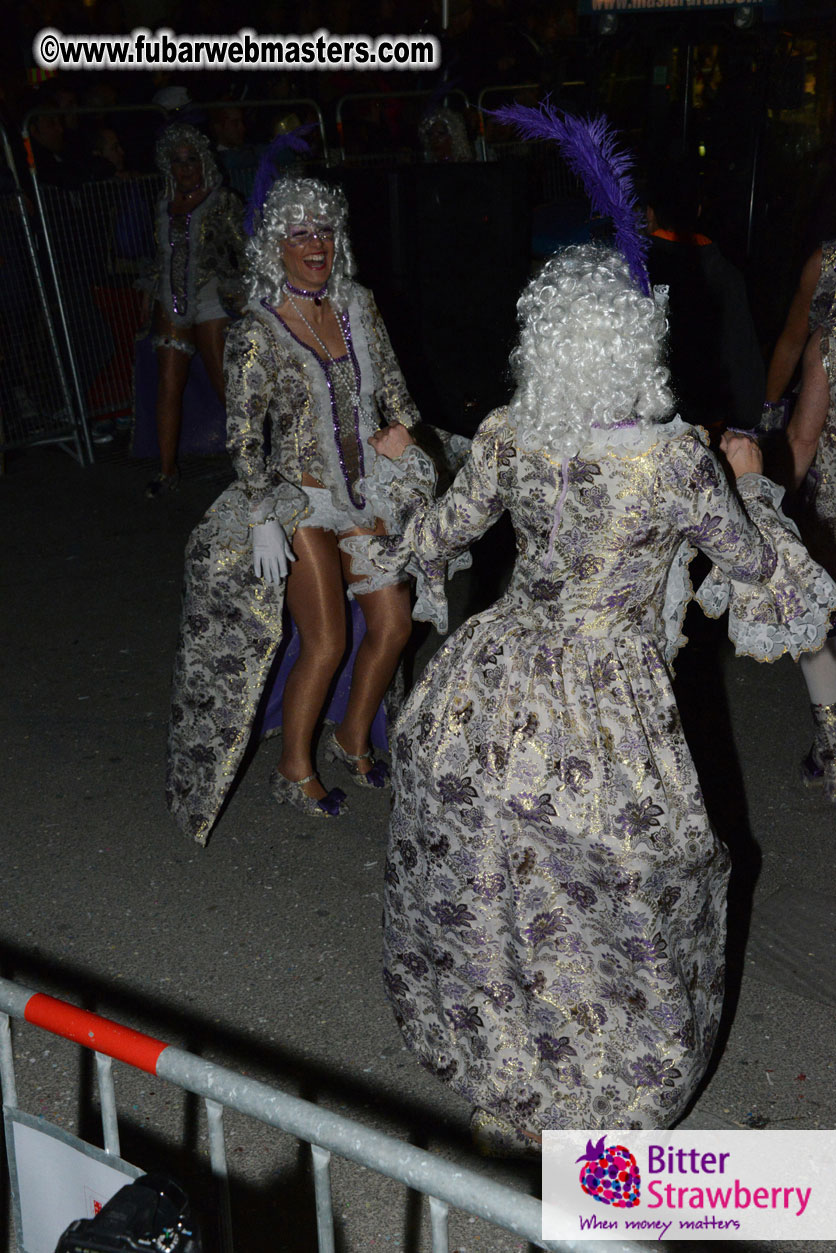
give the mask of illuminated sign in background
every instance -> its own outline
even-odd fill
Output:
[[[712,9],[733,9],[742,7],[763,8],[763,0],[579,0],[578,7],[579,14],[584,15],[614,12],[696,11]]]

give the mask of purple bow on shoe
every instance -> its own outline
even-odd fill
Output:
[[[375,788],[380,788],[385,786],[388,780],[389,771],[386,762],[382,760],[376,760],[374,764],[364,776],[367,781]]]
[[[338,788],[333,788],[321,799],[317,802],[317,806],[332,816],[336,817],[340,815],[342,805],[346,801],[347,797],[345,792]]]

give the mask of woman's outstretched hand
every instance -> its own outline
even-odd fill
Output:
[[[763,458],[761,450],[756,440],[749,436],[725,431],[720,442],[720,448],[726,459],[736,479],[747,473],[763,473]]]
[[[377,431],[370,437],[369,442],[373,447],[377,454],[393,460],[398,458],[407,446],[415,442],[407,427],[400,423],[393,423]]]

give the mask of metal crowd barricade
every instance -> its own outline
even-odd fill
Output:
[[[516,155],[527,150],[530,145],[515,138],[513,131],[490,118],[486,112],[486,101],[491,98],[499,98],[494,102],[493,108],[500,102],[504,104],[519,103],[533,106],[537,104],[540,94],[540,86],[536,83],[507,85],[489,85],[481,89],[477,98],[477,110],[479,126],[479,134],[477,142],[477,152],[481,160],[497,159],[503,152],[509,155]],[[499,129],[500,137],[493,136],[489,142],[488,133],[489,128]]]
[[[332,1154],[344,1158],[428,1196],[433,1253],[448,1253],[448,1213],[451,1206],[487,1221],[544,1249],[561,1250],[568,1246],[541,1240],[541,1205],[534,1198],[351,1120],[117,1023],[52,997],[0,978],[0,1070],[4,1116],[18,1112],[10,1019],[20,1019],[91,1049],[96,1055],[105,1153],[117,1159],[120,1151],[117,1108],[111,1058],[163,1079],[204,1100],[208,1120],[211,1169],[221,1188],[221,1228],[224,1253],[232,1253],[233,1241],[223,1110],[231,1109],[310,1144],[312,1153],[319,1253],[336,1253],[330,1172]],[[570,1245],[574,1253],[596,1253],[598,1243],[577,1240]],[[624,1243],[614,1247],[613,1253],[641,1253],[638,1244]]]
[[[533,178],[533,193],[535,202],[543,203],[561,200],[584,199],[582,183],[566,166],[556,145],[543,140],[529,141],[519,139],[512,129],[490,118],[486,110],[486,100],[493,99],[492,107],[496,107],[500,100],[504,104],[516,102],[535,107],[539,100],[540,88],[538,84],[529,83],[516,85],[498,85],[485,87],[479,93],[477,100],[479,123],[478,154],[482,160],[500,160],[510,158],[523,158],[531,163]]]
[[[30,140],[30,122],[50,110],[31,110],[24,120],[23,136],[29,157],[31,187],[39,221],[39,234],[50,295],[41,284],[40,306],[55,323],[71,403],[63,402],[64,413],[74,409],[91,460],[89,425],[92,419],[125,417],[132,413],[135,339],[143,320],[142,299],[136,283],[153,261],[156,206],[163,185],[158,173],[144,173],[57,185],[43,179]],[[246,199],[250,192],[261,152],[281,124],[310,124],[311,163],[329,163],[323,115],[316,102],[305,97],[278,101],[220,102],[192,106],[185,118],[210,130],[214,110],[243,108],[253,130],[252,139],[240,153],[220,152],[218,158],[230,185]],[[158,106],[114,107],[104,110],[89,108],[75,110],[79,123],[118,128],[129,123],[142,137],[146,165],[151,158],[156,135],[170,118]]]
[[[0,459],[6,451],[44,444],[57,444],[83,464],[93,458],[87,427],[74,403],[53,314],[54,302],[48,296],[39,251],[37,228],[23,187],[7,132],[0,126],[0,132],[8,189],[0,192],[0,384]]]
[[[396,163],[408,164],[421,158],[418,143],[418,125],[426,105],[434,100],[447,105],[454,103],[462,110],[469,108],[469,99],[463,90],[457,88],[449,90],[440,101],[436,90],[415,90],[349,93],[336,101],[335,116],[341,163],[368,166]],[[359,130],[361,126],[368,128],[360,138],[356,151],[351,151],[352,112],[359,114],[352,123]]]
[[[80,392],[90,419],[122,417],[133,412],[134,341],[143,321],[142,298],[136,284],[153,258],[155,206],[163,184],[159,176],[143,174],[125,180],[115,178],[85,183],[76,190],[43,185],[39,188],[43,222],[53,250],[55,273]]]
[[[133,342],[141,321],[141,297],[133,285],[153,257],[154,203],[161,183],[158,175],[139,175],[125,179],[114,177],[90,182],[68,178],[59,186],[43,180],[30,138],[30,122],[56,110],[32,110],[25,116],[22,133],[29,160],[30,183],[39,218],[46,265],[54,292],[55,316],[76,408],[89,439],[89,422],[94,417],[116,417],[129,414],[133,406]],[[134,114],[146,132],[146,147],[152,147],[154,135],[167,115],[158,106],[112,106],[105,111],[109,126]],[[102,110],[82,107],[75,111],[81,122],[101,123]],[[72,155],[62,163],[72,175]]]

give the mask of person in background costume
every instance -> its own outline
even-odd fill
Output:
[[[175,491],[179,483],[177,460],[183,398],[192,356],[199,351],[211,384],[223,404],[224,398],[223,362],[224,338],[229,322],[241,301],[241,260],[244,244],[242,202],[235,193],[221,186],[221,176],[204,135],[191,125],[175,123],[162,133],[156,147],[156,162],[166,181],[157,211],[155,270],[143,280],[146,316],[150,311],[158,371],[156,417],[161,469],[145,490],[150,499]]]
[[[387,992],[405,1040],[420,1062],[471,1103],[476,1141],[490,1151],[532,1150],[544,1128],[652,1128],[670,1125],[683,1113],[706,1069],[715,1039],[723,996],[727,853],[711,829],[673,695],[667,666],[683,641],[681,625],[691,590],[686,568],[697,546],[714,562],[703,602],[715,614],[731,599],[730,630],[739,650],[765,658],[822,646],[836,586],[812,561],[775,506],[781,492],[761,474],[761,450],[746,436],[723,437],[737,493],[699,431],[674,416],[663,355],[666,315],[649,294],[636,211],[621,155],[600,120],[583,124],[544,109],[513,112],[545,121],[575,170],[607,186],[592,206],[616,216],[618,248],[576,245],[550,260],[518,301],[521,335],[513,360],[518,388],[509,406],[493,412],[478,429],[468,460],[443,498],[431,500],[432,471],[404,428],[393,427],[372,437],[377,453],[394,458],[390,496],[399,515],[400,538],[343,540],[356,571],[377,580],[410,560],[431,573],[484,533],[507,508],[516,531],[517,559],[508,590],[496,604],[463,624],[436,654],[406,702],[393,733],[393,794],[384,902],[384,967]]]
[[[767,374],[765,419],[785,410],[784,396],[800,359],[801,363],[801,387],[786,430],[793,490],[802,492],[801,507],[797,514],[803,537],[813,555],[832,575],[836,576],[836,342],[832,338],[836,323],[836,240],[823,243],[806,262],[784,326],[774,350]],[[802,781],[809,786],[824,784],[826,799],[836,804],[836,639],[831,635],[821,652],[801,659],[801,669],[808,691],[815,730],[814,742],[800,766]]]
[[[327,791],[317,775],[313,740],[330,685],[345,648],[345,583],[353,593],[354,579],[338,546],[338,536],[386,532],[389,516],[385,483],[376,483],[376,454],[367,442],[383,417],[411,426],[418,418],[372,294],[352,280],[354,264],[347,231],[347,205],[342,192],[317,180],[288,176],[270,185],[270,154],[254,190],[247,255],[249,301],[244,316],[229,332],[225,356],[229,446],[236,477],[195,530],[187,548],[182,629],[175,666],[169,745],[167,801],[183,830],[204,844],[240,763],[282,633],[282,611],[285,600],[300,637],[300,652],[284,689],[282,751],[270,781],[273,797],[315,818],[335,817],[346,810],[346,795],[339,787]],[[386,579],[380,588],[367,587],[358,595],[367,629],[356,656],[346,715],[330,736],[327,751],[361,787],[387,786],[387,767],[369,749],[369,729],[412,628],[408,583]]]

